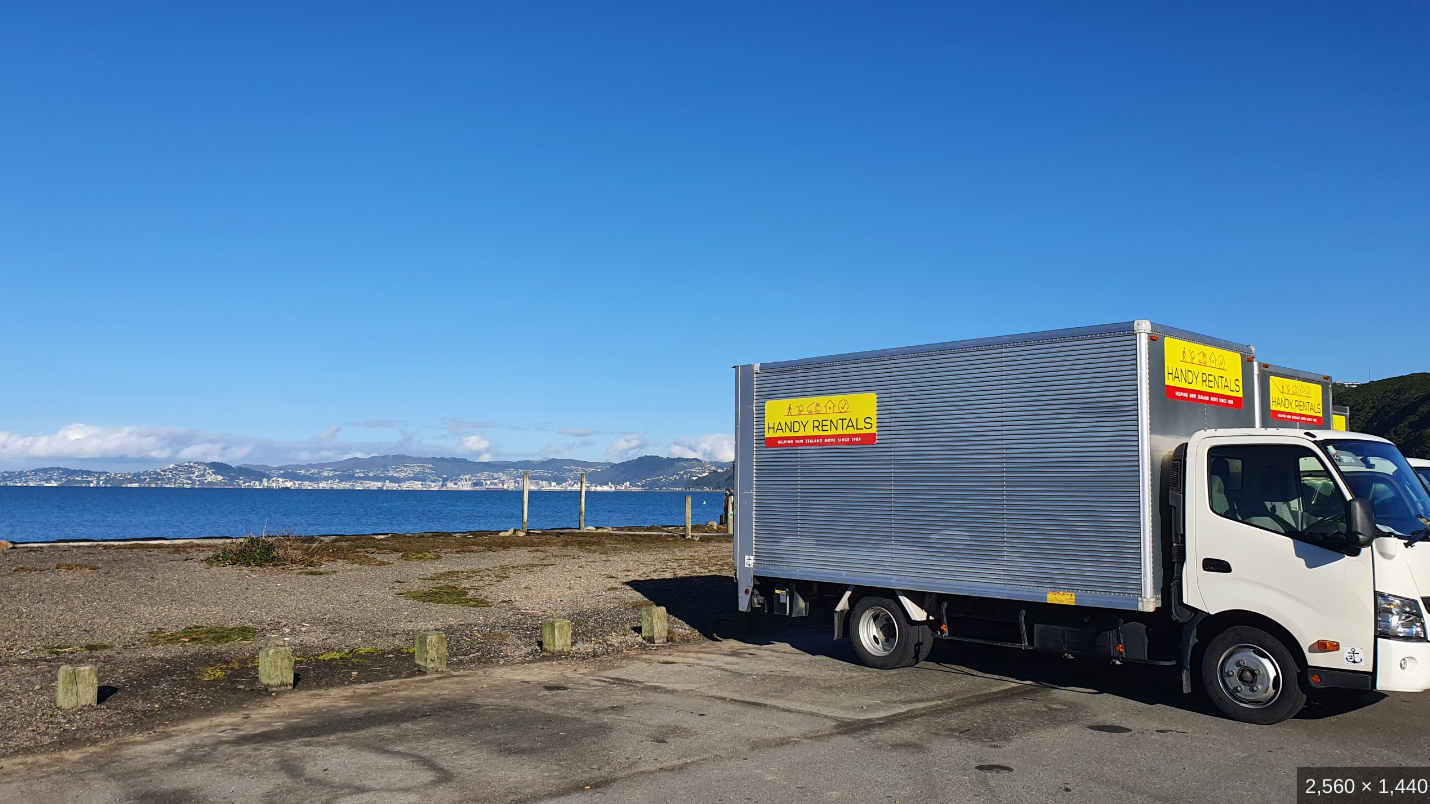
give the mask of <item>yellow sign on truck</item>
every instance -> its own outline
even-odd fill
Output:
[[[1269,378],[1269,389],[1270,417],[1277,420],[1322,426],[1325,422],[1323,397],[1325,392],[1323,386],[1316,384],[1271,374]]]
[[[877,440],[877,395],[873,393],[857,393],[788,399],[772,399],[765,402],[765,447],[807,447],[875,444]]]
[[[1167,336],[1164,340],[1164,356],[1166,396],[1171,399],[1237,409],[1243,409],[1244,398],[1242,357],[1236,352],[1189,342]]]

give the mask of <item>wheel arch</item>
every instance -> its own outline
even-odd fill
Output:
[[[883,597],[898,603],[912,622],[930,622],[933,618],[933,609],[937,604],[938,596],[934,593],[928,593],[890,588],[849,585],[842,594],[833,612],[834,622],[835,640],[849,636],[849,617],[855,605],[864,597],[873,596]]]
[[[1259,613],[1243,610],[1229,610],[1205,617],[1196,626],[1196,645],[1194,649],[1198,656],[1208,641],[1221,632],[1236,626],[1248,626],[1257,628],[1271,635],[1280,641],[1297,662],[1297,678],[1303,678],[1309,665],[1305,649],[1289,630],[1274,620]],[[1193,659],[1193,665],[1197,665],[1197,660]]]

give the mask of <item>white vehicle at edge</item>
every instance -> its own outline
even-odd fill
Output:
[[[1430,460],[1414,458],[1407,458],[1407,461],[1411,467],[1426,483],[1430,488]]]

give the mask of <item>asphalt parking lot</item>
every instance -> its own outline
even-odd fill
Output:
[[[1273,727],[1244,726],[1218,717],[1198,698],[1179,694],[1173,676],[1149,668],[1115,667],[1043,654],[940,644],[929,661],[914,668],[882,673],[854,664],[848,643],[833,643],[823,628],[815,626],[589,662],[550,661],[351,688],[283,694],[245,712],[176,726],[167,731],[71,753],[8,761],[0,770],[0,801],[145,802],[235,801],[374,802],[517,801],[1131,802],[1295,801],[1298,765],[1430,765],[1426,696],[1392,695],[1311,706],[1298,719]]]

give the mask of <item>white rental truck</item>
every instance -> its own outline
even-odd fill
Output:
[[[1269,724],[1294,716],[1315,689],[1422,691],[1430,687],[1424,596],[1430,592],[1430,495],[1393,443],[1371,436],[1333,431],[1271,428],[1261,422],[1255,351],[1247,346],[1141,321],[737,367],[735,562],[740,610],[803,617],[822,605],[832,609],[836,639],[848,635],[861,662],[880,669],[918,663],[939,638],[1180,667],[1184,692],[1199,682],[1222,712],[1240,721]]]

